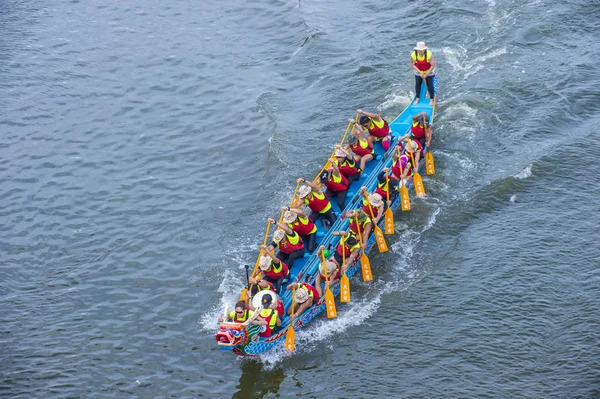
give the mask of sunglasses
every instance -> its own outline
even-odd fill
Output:
[[[245,310],[236,310],[235,312],[238,314],[243,314]]]

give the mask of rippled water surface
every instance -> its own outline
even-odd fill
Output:
[[[0,6],[0,247],[1,253],[0,396],[10,398],[276,398],[600,398],[600,228],[600,153],[599,2],[578,0],[393,2],[388,0],[356,1],[106,1],[102,2],[5,0]],[[357,108],[378,111],[391,120],[409,104],[415,87],[408,60],[415,42],[425,40],[437,58],[440,84],[433,144],[437,175],[424,178],[428,198],[414,201],[411,212],[397,215],[397,231],[386,254],[371,253],[374,283],[353,282],[352,303],[338,307],[337,320],[320,319],[298,332],[295,355],[273,351],[255,360],[236,358],[216,348],[216,319],[226,302],[233,303],[245,279],[243,264],[253,262],[268,218],[290,199],[297,177],[315,175]]]

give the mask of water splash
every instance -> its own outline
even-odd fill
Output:
[[[530,163],[530,165],[526,167],[526,168],[515,175],[513,176],[517,179],[521,179],[520,180],[528,178],[532,176],[532,172],[531,170],[532,166]]]

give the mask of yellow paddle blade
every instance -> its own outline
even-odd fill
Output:
[[[287,333],[285,343],[285,348],[290,351],[294,351],[295,349],[295,333],[293,327],[293,322],[292,322],[289,327]]]
[[[386,252],[388,251],[388,247],[384,237],[383,231],[381,229],[378,225],[375,225],[375,236],[379,252]]]
[[[417,194],[417,196],[421,197],[425,196],[425,191],[422,179],[419,173],[415,173],[413,177],[414,187],[415,185],[415,190]]]
[[[388,235],[394,234],[394,229],[395,231],[394,224],[394,219],[393,214],[390,208],[388,207],[385,212],[384,216],[385,230],[385,234]]]
[[[246,301],[247,297],[247,291],[248,291],[246,287],[245,286],[239,298],[240,301]]]
[[[434,158],[431,152],[427,152],[425,155],[426,167],[426,171],[427,175],[434,175],[435,171]]]
[[[330,318],[336,318],[337,316],[335,302],[333,294],[329,288],[330,287],[327,287],[325,295],[326,301],[327,317]]]
[[[361,264],[362,276],[364,281],[372,281],[373,277],[372,276],[369,258],[368,259],[367,255],[363,254],[361,257]]]
[[[411,209],[410,206],[410,200],[408,190],[406,186],[402,185],[400,189],[401,201],[401,205],[402,211],[408,211]]]
[[[349,279],[345,273],[344,273],[340,280],[340,302],[345,303],[350,302],[350,286]]]

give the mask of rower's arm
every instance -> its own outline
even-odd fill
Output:
[[[376,114],[364,111],[360,109],[359,109],[356,111],[360,114],[366,115],[367,117],[377,120],[378,122],[382,120],[381,116],[380,114]]]

